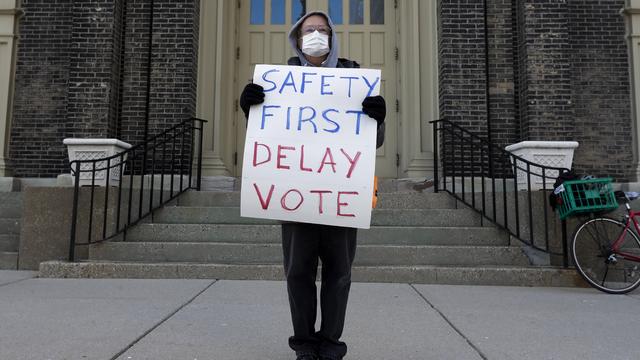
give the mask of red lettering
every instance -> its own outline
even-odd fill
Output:
[[[304,165],[304,145],[302,145],[301,148],[300,165],[300,169],[301,171],[305,171],[312,172],[312,169],[310,168],[305,168]]]
[[[328,190],[310,190],[311,193],[317,193],[319,196],[319,214],[323,214],[323,194],[328,193],[332,193],[332,191]]]
[[[271,159],[271,154],[269,146],[254,141],[253,165],[255,167],[258,165],[260,165],[270,161]],[[267,149],[268,157],[266,160],[260,162],[256,162],[257,158],[258,146],[261,146]]]
[[[253,185],[255,189],[262,207],[265,211],[268,207],[274,190],[274,185],[271,185],[266,201],[264,200],[262,195],[256,183],[253,184]]]
[[[346,177],[349,178],[350,178],[351,175],[353,170],[355,167],[361,155],[361,153],[362,152],[358,151],[354,159],[352,159],[341,147],[341,151],[348,160],[350,164],[350,166]]]
[[[317,172],[320,173],[322,170],[325,164],[330,164],[334,173],[336,172],[336,168],[335,167],[336,163],[334,161],[331,151],[329,147],[327,147],[325,153],[324,157],[323,157],[321,165]],[[328,163],[326,160],[328,157],[330,160]]]
[[[281,159],[285,159],[287,156],[281,152],[284,150],[295,150],[295,147],[278,145],[277,158],[277,168],[280,169],[290,169],[290,167],[286,165],[282,165],[281,163]]]
[[[294,189],[291,189],[284,194],[281,199],[281,204],[282,208],[288,211],[294,211],[298,209],[300,207],[304,200],[302,193],[298,190]],[[287,197],[291,192],[295,192],[299,195],[300,199],[297,205],[293,208],[289,208],[286,203],[286,199]]]
[[[341,207],[343,206],[350,205],[346,202],[341,202],[340,197],[341,199],[341,195],[357,195],[360,193],[352,191],[350,192],[338,192],[337,201],[337,216],[351,217],[355,217],[355,214],[346,214],[341,213]]]

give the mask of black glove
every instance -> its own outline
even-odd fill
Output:
[[[384,98],[381,96],[371,96],[365,98],[362,104],[364,113],[377,121],[378,127],[384,122],[386,114],[386,104]]]
[[[240,106],[244,113],[246,118],[248,118],[250,107],[257,104],[263,103],[265,96],[263,87],[256,84],[250,83],[245,86],[242,92],[239,100]]]

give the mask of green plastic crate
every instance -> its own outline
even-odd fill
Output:
[[[600,178],[596,179],[564,181],[564,190],[559,195],[562,203],[558,206],[560,218],[564,219],[570,216],[583,213],[602,212],[613,210],[619,207],[612,188],[612,178]]]

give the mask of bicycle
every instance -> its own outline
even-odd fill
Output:
[[[576,229],[572,238],[571,247],[571,253],[574,264],[580,275],[592,286],[601,291],[612,294],[624,294],[632,291],[640,286],[640,240],[638,236],[640,232],[640,225],[638,221],[640,211],[631,210],[630,202],[634,200],[639,196],[628,197],[624,192],[617,191],[613,194],[617,200],[624,200],[627,214],[623,216],[622,221],[598,215],[582,222]],[[631,227],[632,223],[635,231]]]

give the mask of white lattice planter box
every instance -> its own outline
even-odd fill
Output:
[[[67,146],[69,159],[70,162],[77,160],[91,160],[109,157],[131,148],[130,144],[121,141],[117,139],[91,139],[67,138],[62,142]],[[119,156],[109,161],[110,172],[109,186],[118,186],[120,183],[121,165],[123,174],[126,158],[126,154],[122,159],[122,164]],[[107,161],[100,161],[95,163],[95,186],[106,186],[107,179],[106,174]],[[92,175],[93,163],[82,163],[80,170],[80,186],[92,185]],[[73,170],[76,170],[74,165]],[[72,170],[72,177],[74,175]]]
[[[506,150],[522,158],[535,164],[552,167],[560,167],[570,169],[572,163],[574,151],[580,144],[574,141],[523,141],[505,147]],[[538,190],[543,188],[542,168],[532,165],[530,167],[531,174],[531,190]],[[527,173],[526,175],[527,164],[522,161],[517,161],[517,182],[519,190],[527,190]],[[544,172],[546,184],[546,188],[551,189],[555,180],[559,174],[557,170],[553,171],[548,170]]]

